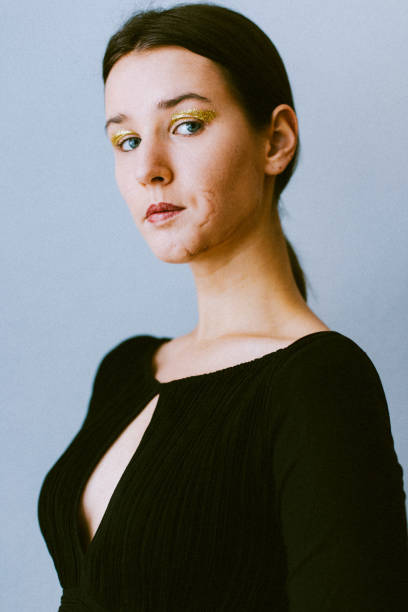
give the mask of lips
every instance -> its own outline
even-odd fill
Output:
[[[147,209],[145,218],[147,219],[150,215],[157,213],[169,212],[174,211],[183,210],[183,207],[177,206],[173,204],[164,202],[161,202],[157,204],[151,204]]]

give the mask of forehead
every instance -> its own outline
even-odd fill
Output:
[[[224,76],[219,66],[207,58],[180,47],[163,47],[153,49],[133,52],[121,58],[113,67],[106,82],[105,91],[105,104],[107,113],[119,111],[124,107],[137,105],[140,109],[154,105],[162,99],[169,99],[181,92],[192,91],[208,98],[214,101],[232,99]]]

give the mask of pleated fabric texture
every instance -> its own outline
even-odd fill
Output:
[[[402,612],[408,609],[408,549],[403,474],[394,447],[386,399],[378,373],[367,354],[351,339],[333,330],[306,335],[284,349],[217,371],[163,383],[156,381],[151,365],[155,350],[168,339],[137,335],[122,342],[106,355],[98,367],[86,416],[80,430],[44,479],[38,501],[38,520],[63,589],[59,612],[346,612]],[[78,515],[80,495],[95,466],[119,435],[157,393],[159,401],[141,441],[119,481],[92,541],[86,546],[80,534]]]

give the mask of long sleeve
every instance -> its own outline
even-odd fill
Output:
[[[408,551],[402,472],[395,453],[386,401],[378,375],[371,361],[353,341],[332,330],[313,333],[273,353],[217,371],[162,383],[153,378],[152,354],[165,339],[143,336],[129,338],[110,351],[97,367],[86,419],[74,439],[45,477],[38,504],[40,526],[63,588],[60,612],[141,612],[382,612],[407,612]],[[123,431],[134,421],[156,394],[160,396],[149,426],[119,480],[95,534],[85,550],[81,543],[78,521],[79,498],[95,466]]]
[[[277,507],[287,559],[287,587],[290,612],[405,612],[408,608],[408,557],[407,526],[401,468],[395,453],[386,399],[377,371],[366,353],[350,340],[329,336],[326,341],[305,346],[286,361],[278,373],[278,401],[275,392],[270,400],[275,414],[273,436],[273,473],[277,494]]]

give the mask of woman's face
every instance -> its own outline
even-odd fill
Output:
[[[180,47],[164,47],[125,55],[115,64],[107,79],[105,93],[107,132],[114,149],[116,179],[121,193],[127,204],[138,228],[157,257],[168,262],[183,263],[207,255],[213,250],[233,248],[261,224],[271,200],[265,196],[265,134],[255,131],[249,124],[241,108],[232,95],[219,67],[210,60]],[[165,212],[147,215],[148,207],[167,202],[179,208],[175,213]]]

